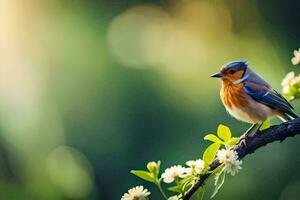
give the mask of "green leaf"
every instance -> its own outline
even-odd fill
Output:
[[[203,160],[207,165],[211,164],[214,160],[218,150],[219,150],[219,149],[221,145],[220,143],[214,143],[210,145],[205,151],[203,155]]]
[[[159,160],[157,162],[158,168],[158,172],[159,174],[161,163],[161,161]]]
[[[195,178],[192,176],[188,176],[184,178],[179,181],[178,184],[181,185],[185,184],[186,182],[190,182]]]
[[[181,191],[184,193],[186,192],[192,187],[194,178],[195,177],[191,176],[190,177],[184,180],[185,181],[181,181],[178,183],[182,185]]]
[[[189,181],[191,182],[186,182],[186,183],[182,185],[182,189],[181,189],[183,193],[187,192],[193,185],[193,182]]]
[[[240,139],[236,137],[232,137],[225,145],[227,149],[228,149],[237,144],[239,140]]]
[[[231,136],[231,132],[229,128],[230,127],[228,127],[224,125],[220,124],[218,127],[217,133],[219,137],[225,141],[226,142],[230,140]]]
[[[212,142],[218,143],[222,143],[222,141],[215,135],[213,134],[209,134],[205,136],[204,139],[204,140],[208,140]]]
[[[136,176],[146,181],[150,182],[155,183],[156,181],[152,173],[142,170],[131,170],[130,172]]]
[[[216,179],[214,192],[213,193],[211,197],[212,198],[217,194],[219,190],[222,186],[224,184],[225,180],[226,173],[222,171],[221,173],[216,175]]]
[[[178,185],[170,187],[167,189],[169,190],[176,193],[181,193],[182,191],[182,185]]]
[[[264,121],[260,128],[261,131],[266,129],[270,127],[271,125],[271,121],[269,120],[265,120],[267,121]]]
[[[192,182],[194,178],[193,176],[187,176],[189,177],[185,177],[185,178],[178,181],[176,186],[169,187],[168,190],[178,193],[183,193],[187,191],[192,185]]]
[[[200,187],[197,191],[191,198],[191,200],[202,200],[204,195],[205,191],[204,187]]]

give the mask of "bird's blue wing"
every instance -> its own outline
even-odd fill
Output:
[[[299,117],[292,111],[293,107],[288,103],[286,99],[277,92],[275,90],[265,87],[261,87],[255,84],[251,83],[245,83],[244,86],[244,91],[251,97],[255,100],[270,107],[279,111],[281,111],[295,118]]]

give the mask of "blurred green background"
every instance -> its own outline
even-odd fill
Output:
[[[293,50],[300,47],[300,0],[254,0],[250,1],[232,0],[46,0],[0,0],[0,194],[0,199],[19,200],[35,200],[92,199],[111,200],[118,199],[131,187],[142,184],[152,191],[152,199],[160,199],[157,189],[129,174],[130,169],[144,169],[147,162],[153,160],[161,160],[163,168],[176,164],[184,164],[186,160],[198,158],[209,143],[202,140],[204,134],[215,131],[219,122],[230,126],[234,135],[239,136],[249,125],[235,120],[226,113],[219,99],[220,82],[208,78],[225,63],[232,60],[248,60],[251,66],[278,90],[281,90],[280,82],[287,72],[292,70],[299,74],[299,69],[291,64]],[[300,199],[299,149],[300,137],[295,137],[280,144],[275,143],[259,150],[256,154],[244,159],[243,169],[238,176],[228,178],[225,185],[215,199],[272,200],[291,200]],[[295,101],[296,112],[300,115],[300,102]]]

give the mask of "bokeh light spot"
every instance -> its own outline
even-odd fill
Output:
[[[91,168],[89,163],[86,157],[81,153],[75,149],[70,147],[65,146],[61,146],[53,150],[48,157],[46,169],[52,182],[66,197],[73,198],[82,198],[87,196],[92,188],[93,185],[92,182],[93,177]]]

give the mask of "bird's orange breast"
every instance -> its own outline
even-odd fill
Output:
[[[237,84],[231,84],[233,83],[225,81],[223,81],[222,88],[220,93],[221,99],[226,108],[230,115],[231,115],[237,119],[245,122],[252,123],[257,123],[262,122],[274,115],[274,111],[270,108],[269,107],[254,100],[245,93],[243,87],[243,83]]]
[[[244,107],[247,103],[247,96],[244,91],[243,88],[243,84],[233,84],[226,81],[223,81],[222,88],[220,93],[221,99],[224,105],[229,109],[234,107],[236,108],[240,108]]]

